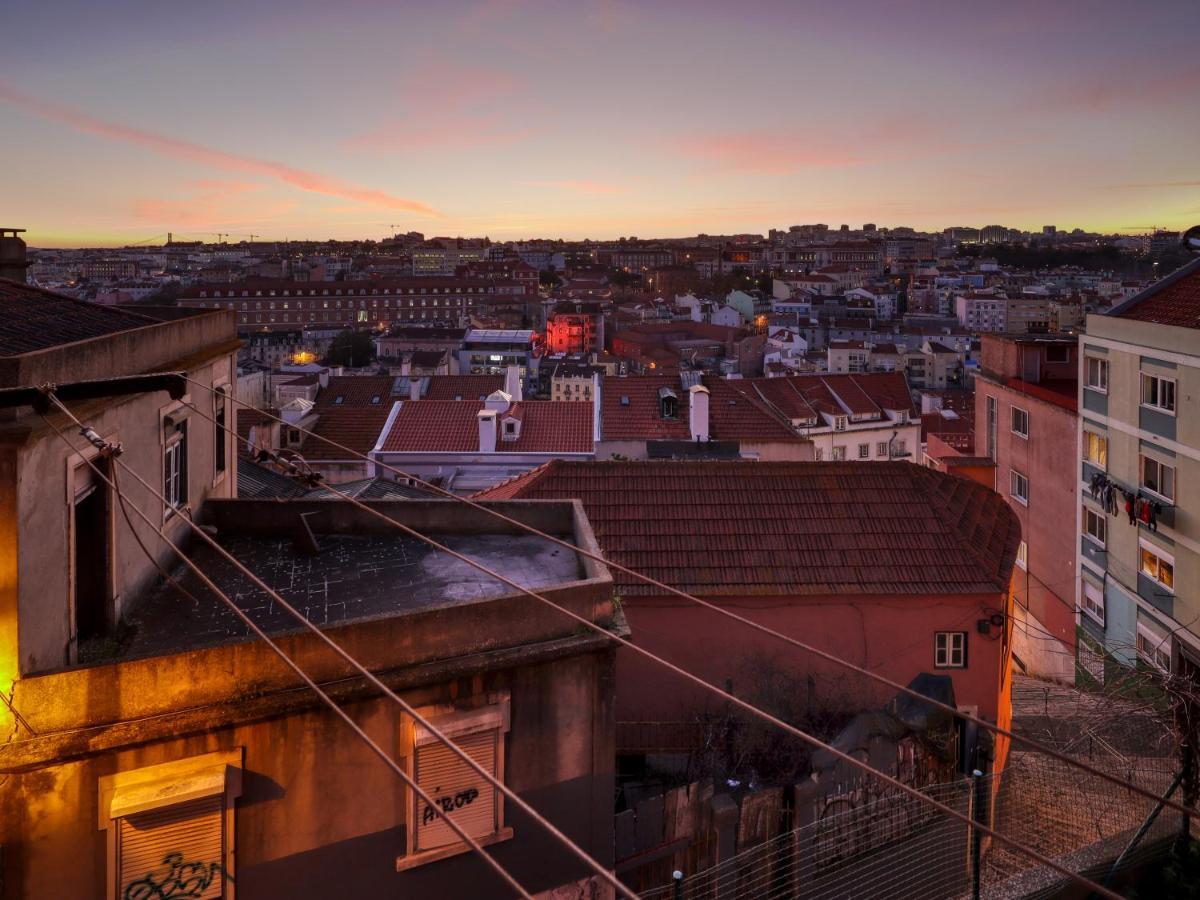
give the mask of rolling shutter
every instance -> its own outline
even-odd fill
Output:
[[[174,896],[210,900],[224,897],[224,797],[218,795],[129,815],[119,819],[117,858],[118,883],[116,897],[120,900],[140,900],[153,897]]]
[[[481,838],[497,831],[495,788],[442,743],[429,743],[417,747],[415,777],[419,786],[441,805],[464,831],[473,838]],[[421,851],[461,843],[457,833],[414,792],[416,850]],[[488,730],[452,737],[454,742],[489,773],[495,774],[499,729]]]

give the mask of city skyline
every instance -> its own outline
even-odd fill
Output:
[[[881,1],[847,12],[764,2],[745,5],[595,3],[577,7],[493,1],[399,9],[367,2],[329,8],[319,3],[169,10],[143,4],[26,6],[12,13],[0,42],[0,140],[9,162],[0,178],[3,214],[40,246],[103,246],[138,242],[169,230],[188,238],[341,239],[382,237],[396,230],[505,240],[764,232],[800,221],[911,226],[922,230],[995,224],[1037,231],[1046,224],[1108,232],[1189,227],[1200,215],[1200,185],[1189,149],[1200,141],[1200,68],[1191,58],[1200,16],[1191,4],[1163,2],[1140,12],[1135,34],[1116,3],[969,9],[933,4],[912,11]]]

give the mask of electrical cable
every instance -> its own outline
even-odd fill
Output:
[[[926,705],[952,714],[996,734],[1069,764],[1074,765],[1124,787],[1129,787],[1109,774],[1073,759],[1055,749],[967,712],[929,697],[912,688],[710,602],[663,583],[658,580],[519,521],[466,497],[461,497],[391,465],[354,450],[327,437],[315,433],[227,395],[235,403],[319,440],[447,498],[464,504],[526,532],[530,533],[670,594],[691,602],[814,655],[826,661],[855,672],[920,701]],[[1177,811],[1200,818],[1200,810],[1193,810],[1173,800],[1165,804]],[[215,394],[215,389],[184,374],[185,381]],[[1157,803],[1161,798],[1149,791],[1133,788]],[[215,424],[215,419],[189,404],[197,414]],[[220,426],[236,437],[238,432],[226,425]]]
[[[839,759],[874,776],[907,794],[918,798],[944,813],[960,820],[1095,892],[1115,900],[1119,900],[1119,896],[1037,852],[985,825],[975,821],[948,806],[922,794],[916,789],[792,725],[713,685],[696,675],[611,632],[587,618],[561,606],[532,590],[371,507],[343,492],[337,491],[326,485],[327,489],[368,513],[390,523],[401,531],[519,591],[561,612],[585,627],[671,671],[705,690],[718,695],[726,702],[783,730],[812,746],[825,751]],[[193,526],[212,545],[220,547],[197,526]],[[51,400],[70,415],[51,393]],[[541,533],[525,525],[525,530]],[[134,478],[145,483],[134,471]]]
[[[161,526],[157,526],[135,505],[135,509],[147,523],[212,592],[226,604],[245,625],[294,671],[297,676],[340,718],[352,729],[357,736],[461,838],[524,899],[533,900],[532,896],[472,837],[406,772],[293,660],[230,598],[168,537]],[[115,453],[107,457],[114,463],[111,469],[111,481],[90,458],[83,458],[100,479],[109,485],[139,546],[158,570],[174,588],[195,601],[195,597],[180,585],[158,562],[134,530],[126,508],[125,497],[119,486],[117,471],[121,464]],[[75,454],[80,452],[59,428],[43,416],[63,441]]]
[[[180,519],[204,542],[236,568],[337,655],[348,663],[385,696],[399,706],[485,780],[491,784],[565,846],[598,875],[613,886],[616,891],[634,900],[638,898],[610,872],[547,819],[471,757],[398,694],[386,686],[377,676],[364,666],[217,542],[204,530],[187,516]],[[153,496],[169,506],[167,499],[134,470],[114,455],[114,467],[123,467]],[[84,433],[88,430],[55,395],[52,390],[47,390],[46,397]],[[605,629],[596,626],[604,635],[609,634]],[[43,416],[51,427],[56,427]]]

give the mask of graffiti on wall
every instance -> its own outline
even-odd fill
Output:
[[[200,897],[217,879],[222,878],[232,882],[233,878],[226,872],[221,864],[216,862],[186,861],[181,852],[170,852],[163,859],[163,869],[157,870],[125,884],[121,896],[123,900],[186,900]]]

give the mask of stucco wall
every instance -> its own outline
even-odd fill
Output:
[[[384,896],[467,898],[502,895],[494,874],[470,853],[396,873],[396,859],[404,852],[405,790],[397,777],[329,711],[317,709],[152,744],[10,776],[0,784],[0,841],[5,847],[5,876],[1,893],[5,900],[105,896],[106,834],[97,827],[100,776],[222,749],[245,747],[242,797],[236,802],[236,879],[239,898],[310,898]],[[507,741],[507,784],[606,865],[611,864],[613,767],[612,653],[606,650],[490,673],[474,683],[464,681],[404,692],[414,705],[468,701],[473,692],[510,691],[511,727]],[[586,871],[538,827],[509,806],[505,817],[515,836],[489,849],[525,886],[537,891],[583,876]],[[392,702],[374,699],[347,704],[347,710],[380,745],[399,758],[402,713]]]
[[[922,670],[952,676],[958,705],[977,705],[981,716],[996,718],[1002,660],[1002,628],[991,628],[991,638],[976,632],[976,620],[1005,610],[1004,594],[980,595],[720,598],[717,602],[737,613],[904,684]],[[673,599],[630,597],[623,605],[637,644],[723,687],[730,678],[738,696],[751,697],[757,686],[748,680],[762,663],[804,679],[813,676],[817,702],[870,710],[888,701],[896,691],[703,608]],[[617,721],[623,722],[675,722],[689,720],[697,709],[720,706],[720,698],[684,682],[639,655],[625,650],[618,651]],[[938,631],[968,631],[968,668],[934,670],[934,633]]]

